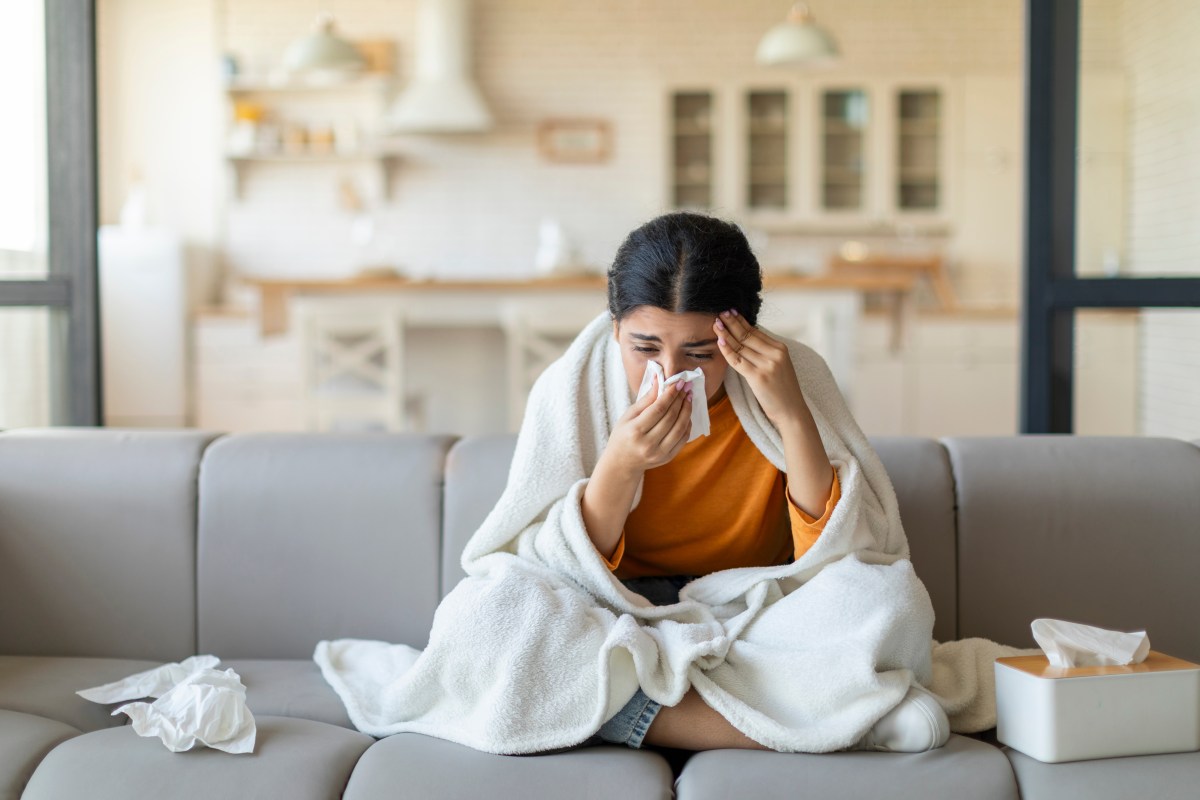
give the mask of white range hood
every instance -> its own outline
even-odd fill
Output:
[[[415,68],[413,79],[397,99],[388,116],[388,125],[393,131],[439,133],[484,131],[492,127],[493,119],[480,93],[470,77],[470,0],[417,0]]]

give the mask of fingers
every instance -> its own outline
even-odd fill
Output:
[[[670,398],[662,413],[645,431],[646,438],[656,446],[661,446],[662,442],[668,439],[670,433],[681,416],[686,415],[690,420],[690,394],[686,391],[683,381],[669,386],[663,395]],[[655,409],[651,409],[651,415]]]
[[[676,420],[674,425],[666,436],[665,443],[670,446],[667,456],[668,460],[672,460],[687,442],[691,432],[692,404],[697,400],[688,393],[687,399]]]
[[[734,311],[721,312],[713,327],[718,333],[718,338],[724,338],[735,352],[740,352],[744,349],[751,351],[745,355],[753,361],[755,354],[763,354],[767,346],[767,337],[750,324]]]
[[[752,348],[747,346],[746,340],[737,338],[719,317],[713,325],[713,329],[717,336],[718,348],[728,363],[736,370],[740,372],[747,368],[752,368],[756,366],[755,356],[757,352]]]
[[[732,366],[739,371],[743,368],[773,372],[790,359],[786,345],[751,325],[734,310],[720,313],[713,327],[718,337],[718,347]]]

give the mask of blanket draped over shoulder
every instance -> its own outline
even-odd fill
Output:
[[[779,752],[827,752],[851,747],[918,682],[939,696],[957,732],[981,731],[995,724],[991,661],[998,656],[1031,652],[976,638],[939,645],[931,639],[934,616],[928,593],[914,572],[892,485],[881,461],[851,415],[825,361],[806,344],[784,340],[843,494],[815,544],[793,564],[717,571],[686,584],[676,605],[656,606],[624,586],[605,565],[584,528],[580,499],[616,422],[632,403],[609,314],[599,315],[538,379],[531,393],[503,495],[461,554],[466,577],[440,602],[425,650],[377,641],[347,639],[319,642],[313,657],[361,731],[377,736],[416,731],[500,755],[531,753],[579,745],[641,689],[664,706],[677,704],[690,687],[745,735]],[[724,383],[733,408],[749,438],[772,464],[786,470],[782,440],[740,374],[730,368]]]

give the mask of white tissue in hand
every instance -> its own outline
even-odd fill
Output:
[[[211,669],[219,663],[219,659],[211,655],[201,655],[188,658],[181,662],[168,664],[130,676],[121,680],[77,692],[82,698],[99,703],[111,703],[150,697],[156,698],[161,696],[190,675],[202,669]]]
[[[112,714],[125,713],[130,716],[135,733],[144,737],[158,737],[169,750],[176,752],[189,750],[198,742],[209,747],[231,753],[252,753],[256,736],[255,721],[245,702],[245,688],[235,670],[203,669],[187,677],[152,703],[136,702],[127,704],[115,710]]]
[[[1113,631],[1061,620],[1041,618],[1033,621],[1031,625],[1033,635],[1037,643],[1047,655],[1050,665],[1056,667],[1114,666],[1140,663],[1148,656],[1150,645],[1146,631],[1128,632]]]
[[[675,383],[683,382],[692,384],[693,396],[691,414],[691,430],[688,441],[692,441],[700,436],[709,435],[710,429],[704,374],[700,369],[680,372],[667,378],[663,367],[655,361],[649,361],[638,392],[637,399],[643,398],[653,387],[653,379],[656,375],[659,380],[659,395],[667,387]]]

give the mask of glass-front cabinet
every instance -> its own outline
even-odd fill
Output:
[[[763,227],[851,229],[909,225],[943,227],[950,221],[952,131],[948,112],[951,81],[942,79],[905,80],[898,78],[856,80],[804,78],[763,86],[733,84],[668,92],[670,159],[668,201],[678,208],[727,210]]]
[[[787,208],[789,201],[788,92],[781,90],[752,90],[745,94],[746,120],[745,124],[746,158],[744,205],[751,210],[771,209],[778,210]]]
[[[820,119],[819,145],[820,161],[819,167],[820,183],[818,201],[822,212],[840,211],[861,212],[867,209],[868,137],[870,112],[867,92],[862,89],[830,89],[819,92]]]
[[[670,180],[671,202],[677,209],[706,210],[714,206],[714,97],[712,91],[677,91],[670,94],[671,161]]]
[[[895,144],[897,178],[894,185],[896,208],[901,211],[935,212],[940,208],[941,189],[944,178],[941,167],[942,130],[941,93],[939,89],[902,89],[897,92]]]

